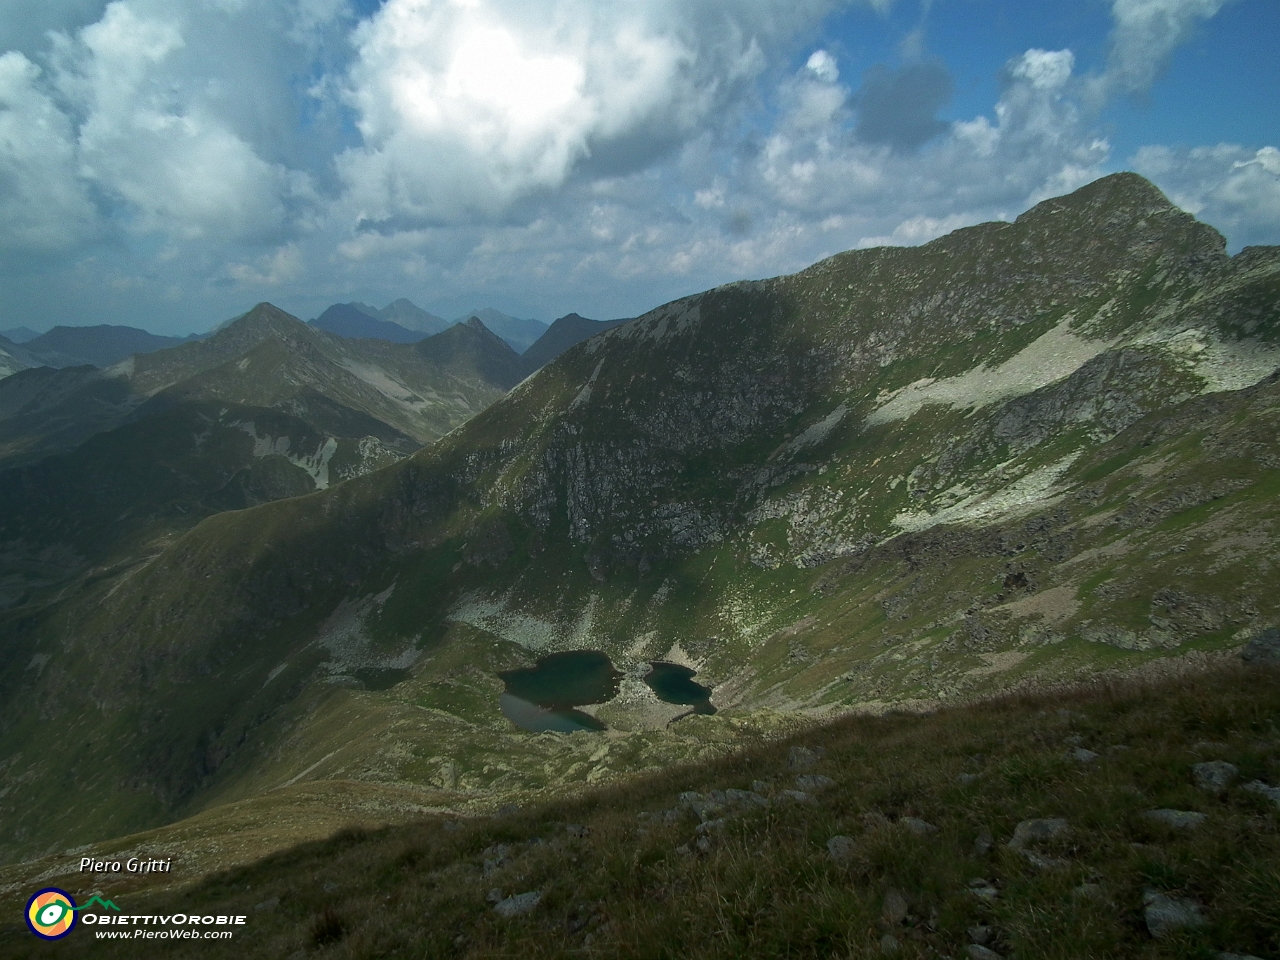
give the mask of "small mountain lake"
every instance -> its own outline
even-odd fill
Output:
[[[535,732],[551,731],[604,730],[604,724],[575,707],[608,702],[617,695],[622,674],[615,669],[607,655],[599,651],[571,651],[552,654],[539,659],[534,666],[498,673],[507,688],[498,700],[502,713],[519,727]]]
[[[598,731],[607,729],[602,722],[577,708],[584,705],[607,703],[617,696],[623,674],[616,669],[607,655],[600,651],[581,650],[550,654],[539,659],[533,666],[498,673],[506,689],[499,698],[500,711],[518,727],[533,732],[553,732]],[[711,688],[694,682],[695,670],[667,661],[652,661],[643,680],[660,700],[670,704],[691,706],[691,713],[710,715],[717,711],[710,701]]]
[[[651,670],[643,679],[659,699],[666,703],[694,706],[694,713],[708,715],[716,713],[716,709],[710,702],[711,689],[693,681],[696,671],[680,665],[664,661],[654,661],[650,663]]]

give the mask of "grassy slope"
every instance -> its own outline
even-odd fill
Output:
[[[956,956],[979,924],[990,928],[989,945],[1006,955],[1043,958],[1209,958],[1219,950],[1268,957],[1280,952],[1280,808],[1242,785],[1253,780],[1280,782],[1280,674],[1228,665],[1149,683],[1105,683],[1049,695],[1012,697],[930,713],[848,718],[714,762],[680,766],[564,802],[460,822],[429,816],[412,826],[351,831],[219,874],[177,893],[120,892],[121,906],[129,912],[247,914],[250,922],[230,943],[147,944],[161,956],[280,957],[323,948],[325,957],[868,957],[880,955],[881,936],[894,935],[904,957]],[[701,850],[696,817],[679,793],[757,789],[772,799],[769,808],[730,809]],[[2,940],[7,956],[133,956],[138,947],[95,942],[85,928],[57,945],[42,945],[12,926]],[[1141,905],[1148,889],[1200,904],[1207,924],[1163,939],[1148,935]],[[1070,832],[1031,851],[1058,864],[1041,867],[1006,845],[1020,820],[1065,817]],[[1196,788],[1191,767],[1206,760],[1225,760],[1239,767],[1239,778],[1220,796]],[[528,917],[503,921],[485,901],[491,889],[504,896],[538,889],[542,901]],[[1145,810],[1197,810],[1209,818],[1195,830],[1177,830],[1148,821]],[[821,774],[835,781],[805,804],[784,798],[798,774]],[[906,919],[884,918],[889,891],[899,891],[908,906]],[[825,845],[837,834],[853,840],[846,860],[834,861]],[[814,765],[795,769],[794,746],[824,752]],[[975,877],[995,887],[999,896],[988,902],[969,891]],[[919,818],[939,828],[924,838],[908,830],[904,817]],[[1088,764],[1070,755],[1081,747],[1100,755]],[[585,837],[566,831],[566,823],[587,826]],[[987,851],[974,842],[985,833],[994,845]]]

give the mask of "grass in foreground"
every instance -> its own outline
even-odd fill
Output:
[[[590,793],[575,801],[466,822],[436,820],[373,832],[350,831],[209,879],[186,891],[123,902],[126,913],[247,913],[249,920],[230,942],[105,942],[84,925],[64,941],[45,945],[12,926],[0,941],[0,952],[10,956],[463,957],[811,958],[882,956],[969,957],[975,937],[1001,956],[1027,958],[1214,958],[1221,952],[1280,958],[1280,803],[1244,788],[1254,780],[1280,786],[1280,671],[1231,667],[1193,677],[1002,700],[919,715],[847,718],[778,744]],[[1199,905],[1204,925],[1152,937],[1143,902],[1153,892]],[[1019,823],[1034,818],[1065,819],[1067,830],[1018,850],[1008,845]],[[1220,794],[1197,786],[1193,766],[1223,760],[1239,771]],[[541,899],[526,913],[505,919],[491,901],[537,890]],[[1155,808],[1204,813],[1200,826],[1178,829],[1149,819]],[[746,795],[707,796],[731,788],[767,797],[767,807]],[[802,786],[809,799],[785,794]]]

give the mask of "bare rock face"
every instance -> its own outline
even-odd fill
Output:
[[[1280,628],[1272,627],[1261,632],[1247,643],[1241,653],[1241,659],[1248,666],[1280,666]]]

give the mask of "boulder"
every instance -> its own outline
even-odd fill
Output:
[[[1183,929],[1199,927],[1204,925],[1206,921],[1200,912],[1200,906],[1192,901],[1172,898],[1153,890],[1148,890],[1144,896],[1144,918],[1149,931],[1153,937],[1163,938]]]
[[[835,785],[835,781],[831,778],[820,774],[810,774],[806,775],[798,776],[795,781],[797,788],[800,790],[812,793],[829,788]]]
[[[909,906],[904,896],[897,889],[891,889],[886,892],[882,905],[881,917],[884,921],[893,926],[899,925],[905,921],[909,912]]]
[[[837,863],[846,863],[852,859],[856,851],[856,843],[853,838],[843,835],[835,835],[828,840],[826,846],[830,858]]]
[[[1271,786],[1262,781],[1256,780],[1242,786],[1243,790],[1258,794],[1269,799],[1278,806],[1280,806],[1280,788]]]
[[[907,816],[899,818],[899,823],[916,836],[926,836],[930,834],[938,832],[939,828],[928,822],[918,818]]]
[[[1211,761],[1193,765],[1192,772],[1197,786],[1202,789],[1213,793],[1222,794],[1238,775],[1238,768],[1233,764],[1223,761]]]
[[[1246,643],[1241,652],[1241,659],[1248,666],[1280,666],[1280,628],[1273,627],[1262,631]]]
[[[540,891],[531,891],[512,896],[498,902],[494,907],[494,911],[500,916],[508,919],[527,914],[533,911],[539,905],[542,895]]]
[[[1207,818],[1206,814],[1197,812],[1169,809],[1148,810],[1143,814],[1148,820],[1155,821],[1176,829],[1192,829],[1201,825]]]
[[[1009,841],[1008,846],[1016,850],[1022,850],[1029,846],[1066,835],[1070,830],[1068,821],[1060,818],[1042,818],[1025,820],[1016,825],[1013,838]]]

